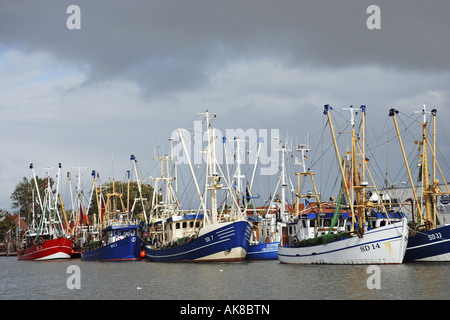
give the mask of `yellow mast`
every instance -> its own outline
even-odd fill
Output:
[[[441,196],[445,194],[449,194],[450,191],[439,165],[437,159],[435,152],[436,146],[436,119],[437,109],[432,109],[431,113],[433,117],[433,148],[429,143],[429,141],[427,141],[429,147],[432,154],[433,160],[433,178],[431,188],[433,199],[433,224],[435,228],[437,224],[437,210],[436,206],[437,202],[437,196]],[[436,172],[438,170],[443,180],[443,184],[446,186],[447,192],[442,192],[439,186],[439,181],[436,177]],[[436,169],[437,166],[437,170]]]
[[[358,225],[360,230],[363,230],[364,225],[365,221],[365,206],[363,201],[363,197],[365,185],[361,185],[362,177],[360,173],[360,169],[363,165],[361,165],[358,159],[357,152],[357,141],[355,129],[355,123],[353,111],[355,111],[351,105],[350,108],[343,108],[343,109],[351,112],[352,139],[351,148],[351,169],[353,190],[355,190],[355,195],[356,205],[354,206],[356,213],[358,217]],[[364,132],[364,117],[363,118],[362,129]],[[363,116],[364,116],[365,112],[365,105],[363,109]],[[363,133],[363,144],[365,138]],[[353,203],[353,199],[348,201]],[[361,153],[365,153],[365,148],[364,151]]]
[[[404,148],[396,119],[395,114],[398,114],[398,110],[396,110],[392,108],[389,112],[389,117],[390,115],[393,119],[400,145],[405,164],[410,182],[414,197],[414,200],[416,204],[416,216],[420,218],[422,210],[421,204],[418,200],[414,185],[414,184],[410,170],[407,160]]]
[[[424,184],[424,192],[423,192],[425,200],[426,219],[428,224],[431,224],[427,228],[433,229],[434,227],[432,214],[431,197],[432,197],[430,187],[430,180],[428,166],[427,143],[426,129],[427,125],[426,116],[426,108],[424,104],[422,112],[423,116],[422,131],[422,172],[422,176]]]
[[[70,235],[71,231],[71,230],[67,217],[63,202],[61,196],[61,195],[59,192],[58,195],[60,202],[62,211],[66,226],[66,230]]]
[[[106,195],[107,197],[106,210],[108,214],[108,219],[113,219],[117,218],[117,213],[125,213],[126,208],[122,198],[123,194],[121,193],[117,193],[115,187],[115,179],[113,179],[112,182],[112,193],[107,193]],[[116,199],[119,198],[120,202],[121,210],[117,210],[117,204]],[[111,218],[111,214],[112,212],[112,216]]]
[[[431,191],[434,193],[436,192],[436,187],[438,187],[439,183],[436,179],[436,162],[437,160],[435,156],[436,144],[436,115],[437,109],[432,109],[431,113],[433,117],[433,147],[432,151],[433,161],[433,186]],[[436,206],[437,198],[435,195],[433,198],[433,217],[432,222],[434,227],[436,227],[437,223],[437,210]]]
[[[364,222],[364,206],[362,200],[362,194],[361,190],[365,187],[361,185],[361,177],[359,174],[359,169],[361,165],[358,159],[356,152],[356,143],[357,143],[355,130],[352,127],[352,165],[353,183],[353,187],[355,191],[356,199],[356,205],[355,207],[358,218],[358,222],[360,230],[363,230]]]
[[[362,129],[361,127],[362,135],[362,139],[361,146],[362,144],[361,163],[362,168],[361,173],[361,178],[359,187],[361,187],[360,202],[361,205],[363,205],[362,210],[361,220],[364,224],[366,218],[365,213],[366,209],[365,192],[366,184],[363,185],[361,182],[366,182],[365,175],[366,168],[365,147],[365,111],[366,107],[367,106],[363,105],[359,108],[361,109],[362,119]]]
[[[314,179],[314,173],[312,172],[309,171],[305,172],[296,172],[297,178],[297,189],[296,210],[296,214],[298,217],[299,211],[299,199],[304,198],[309,198],[313,197],[316,199],[318,210],[318,214],[322,213],[321,204],[319,196],[317,190]],[[311,181],[314,189],[314,194],[310,194],[302,195],[301,192],[303,188],[303,186],[307,176],[311,177]],[[301,187],[300,186],[300,177],[303,177]]]
[[[332,109],[330,105],[325,105],[324,108],[324,114],[326,114],[328,118],[328,120],[330,124],[330,128],[332,136],[339,165],[342,177],[343,178],[345,187],[346,193],[351,211],[352,215],[352,227],[351,231],[354,232],[355,213],[352,201],[349,199],[351,199],[349,187],[346,181],[345,173],[340,160],[340,155],[339,150],[337,145],[337,141],[334,132],[334,128],[331,119],[329,111]]]
[[[362,229],[363,225],[362,224],[362,217],[360,203],[361,205],[361,189],[359,188],[360,184],[360,182],[358,176],[358,169],[359,163],[356,154],[356,137],[354,128],[352,126],[352,139],[351,162],[351,166],[352,182],[353,188],[355,191],[355,197],[356,201],[355,212],[358,217],[358,221],[359,229],[363,230]],[[353,198],[351,202],[353,203]]]

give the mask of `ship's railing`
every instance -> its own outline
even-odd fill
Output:
[[[139,223],[138,219],[132,219],[125,217],[119,217],[116,219],[109,219],[103,222],[102,227],[105,228],[110,227],[108,226],[127,225],[138,225]]]

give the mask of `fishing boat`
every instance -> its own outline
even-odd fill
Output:
[[[307,172],[305,160],[307,158],[305,154],[310,151],[306,144],[300,144],[295,149],[286,144],[281,146],[276,150],[281,152],[281,158],[280,173],[277,185],[275,189],[275,198],[271,199],[270,205],[266,208],[264,216],[263,214],[252,220],[253,226],[253,232],[248,253],[246,259],[251,260],[265,260],[278,259],[278,247],[281,243],[282,231],[292,219],[294,212],[293,205],[288,204],[286,194],[286,190],[288,186],[288,180],[285,161],[290,158],[294,158],[293,166],[301,165],[303,169],[303,172]],[[302,197],[297,194],[295,200],[296,215],[298,215],[299,201]],[[301,158],[292,155],[288,158],[288,155],[295,152],[301,152]],[[281,185],[281,197],[277,192]],[[297,172],[296,175],[302,174]]]
[[[438,196],[444,199],[448,198],[450,191],[436,158],[436,120],[437,110],[435,109],[428,113],[424,104],[422,110],[415,112],[423,114],[422,129],[422,140],[419,144],[419,148],[420,152],[418,166],[419,170],[419,180],[422,184],[417,189],[421,190],[416,192],[416,188],[412,188],[413,196],[414,210],[410,224],[410,231],[408,243],[404,260],[408,262],[411,261],[450,261],[450,225],[440,223],[437,213]],[[403,156],[411,185],[414,186],[414,183],[404,149],[396,118],[397,110],[391,108],[389,115],[393,118],[402,151]],[[432,146],[427,136],[427,130],[428,122],[426,116],[431,113],[433,126],[433,135]],[[438,170],[441,175],[446,190],[441,190],[439,180],[436,178]],[[432,176],[430,177],[430,172],[429,158],[432,158]]]
[[[351,145],[351,150],[341,159],[330,115],[332,109],[329,105],[325,105],[324,112],[328,119],[342,178],[341,188],[332,218],[324,216],[318,194],[312,195],[318,199],[316,204],[317,210],[315,214],[305,217],[301,215],[291,224],[285,227],[281,244],[278,251],[278,257],[281,263],[310,264],[401,264],[404,258],[408,239],[408,228],[406,216],[401,213],[392,213],[388,211],[382,202],[378,203],[372,202],[367,196],[367,188],[372,188],[379,194],[368,170],[365,158],[365,134],[364,130],[365,106],[361,106],[362,123],[361,128],[361,138],[357,139],[355,130],[354,111],[352,107],[343,109],[351,111],[352,140]],[[366,170],[372,182],[372,187],[366,180]],[[346,211],[341,210],[341,206],[346,203]],[[362,140],[361,146],[358,141]]]
[[[41,201],[36,175],[33,168],[33,164],[30,164],[30,168],[33,174],[40,209],[40,220],[37,224],[35,219],[34,204],[35,199],[33,199],[33,218],[31,226],[24,234],[22,242],[22,247],[17,255],[18,260],[32,260],[36,261],[43,260],[66,259],[71,258],[72,250],[72,240],[66,236],[65,230],[58,210],[57,201],[52,190],[51,181],[48,168],[45,181],[46,185],[44,191],[44,200]],[[61,164],[59,165],[57,189],[58,189]]]
[[[73,246],[73,252],[72,257],[81,257],[81,251],[88,239],[88,234],[92,234],[94,231],[94,227],[90,225],[89,216],[88,218],[89,207],[92,201],[92,196],[95,188],[92,186],[91,196],[87,202],[87,206],[83,205],[84,194],[81,183],[81,171],[82,167],[77,167],[78,170],[77,179],[78,180],[74,200],[74,193],[72,189],[72,185],[71,172],[67,172],[68,183],[70,192],[71,204],[72,209],[67,213],[60,194],[59,195],[61,208],[65,222],[66,228],[66,232],[72,240]]]
[[[271,242],[267,241],[265,242],[255,243],[251,243],[249,247],[249,249],[247,253],[246,260],[274,260],[278,259],[278,247],[281,243],[279,241]]]
[[[137,219],[133,218],[128,210],[125,206],[122,199],[122,194],[116,192],[115,181],[112,181],[112,192],[106,194],[106,201],[104,200],[103,193],[97,188],[96,175],[95,171],[93,171],[97,201],[98,205],[99,228],[98,237],[96,238],[97,233],[92,234],[92,241],[86,243],[82,250],[81,256],[82,260],[89,261],[129,261],[140,260],[143,256],[143,244],[141,236],[141,228]],[[119,210],[117,202],[121,202]]]
[[[141,259],[142,245],[142,241],[139,235],[140,233],[140,226],[135,222],[130,221],[125,214],[117,214],[116,219],[106,222],[102,231],[102,238],[98,241],[87,243],[83,249],[81,256],[82,260],[89,261],[129,261]]]
[[[204,152],[207,158],[206,171],[206,180],[204,194],[200,189],[186,147],[181,129],[176,130],[181,141],[200,202],[200,209],[196,211],[182,209],[178,201],[174,186],[176,179],[169,174],[168,165],[169,161],[173,161],[173,156],[160,157],[162,164],[161,178],[155,178],[154,190],[161,190],[164,185],[165,192],[161,199],[154,197],[152,206],[153,210],[149,225],[149,231],[150,243],[145,246],[146,259],[153,262],[222,262],[241,261],[245,259],[249,244],[249,240],[251,233],[251,226],[239,210],[228,212],[222,210],[219,216],[217,194],[221,190],[227,191],[231,198],[236,202],[230,185],[217,162],[214,142],[216,138],[215,130],[209,122],[217,116],[213,113],[206,111],[205,115],[206,128],[205,133],[208,141],[207,148]],[[209,193],[210,209],[207,209],[207,193]]]
[[[278,230],[277,213],[266,213],[264,216],[258,217],[254,221],[250,220],[253,225],[249,248],[247,252],[246,260],[274,260],[278,259],[278,247],[280,243],[280,233]]]
[[[276,230],[278,221],[271,218],[276,216],[275,212],[279,212],[280,208],[268,207],[262,214],[261,210],[255,209],[254,199],[258,199],[260,196],[252,196],[252,190],[257,166],[262,144],[264,139],[261,137],[257,139],[258,147],[255,163],[251,179],[245,183],[246,176],[242,172],[241,166],[243,162],[243,150],[240,144],[244,141],[237,137],[230,140],[223,136],[223,142],[225,159],[228,159],[227,154],[226,141],[233,141],[236,145],[233,158],[234,160],[235,171],[231,185],[235,201],[231,201],[230,207],[229,211],[241,211],[247,218],[252,227],[252,234],[250,238],[249,246],[246,255],[246,260],[268,260],[277,259],[278,246],[279,242],[279,234]],[[280,201],[277,201],[278,206],[281,207]],[[226,202],[224,207],[227,207]]]
[[[281,159],[280,174],[274,193],[276,194],[275,198],[270,198],[270,203],[263,214],[259,214],[255,216],[250,216],[249,219],[253,228],[249,247],[246,258],[248,260],[273,260],[278,258],[278,246],[280,243],[280,233],[281,225],[285,222],[287,217],[286,204],[286,192],[285,190],[287,186],[285,170],[285,163],[286,149],[284,145],[282,147],[276,150],[282,152]],[[279,185],[281,184],[281,197],[277,194]],[[253,176],[252,178],[251,186],[253,183]],[[258,149],[258,157],[259,155],[259,147]],[[252,190],[250,186],[249,190]],[[257,160],[255,166],[256,168]]]
[[[211,223],[204,227],[202,222],[196,227],[199,218],[203,218],[195,214],[186,214],[168,219],[164,223],[168,230],[176,230],[180,233],[189,235],[178,237],[174,234],[168,233],[169,239],[173,239],[172,241],[164,242],[159,245],[155,243],[146,246],[145,250],[147,259],[154,262],[232,262],[245,260],[251,228],[246,220],[238,221],[222,222],[213,224]]]

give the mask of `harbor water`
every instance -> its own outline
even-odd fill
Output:
[[[282,264],[277,261],[246,261],[238,263],[155,263],[143,261],[125,262],[90,262],[79,259],[52,261],[18,261],[16,257],[0,257],[0,299],[15,300],[31,299],[86,300],[118,299],[135,300],[256,300],[343,299],[348,300],[401,299],[405,300],[450,299],[450,263],[410,263],[399,265],[384,265],[376,266],[358,265],[294,265]]]

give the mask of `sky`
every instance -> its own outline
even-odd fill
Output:
[[[426,104],[430,110],[437,108],[441,125],[450,119],[450,40],[448,36],[450,4],[447,0],[415,1],[344,0],[340,1],[260,0],[141,0],[94,0],[32,0],[12,1],[0,0],[0,208],[10,210],[10,195],[22,177],[30,177],[29,164],[33,162],[37,175],[43,176],[45,167],[55,168],[61,162],[65,173],[79,166],[88,185],[91,170],[96,170],[104,177],[123,177],[122,173],[130,169],[129,155],[134,154],[146,179],[159,173],[153,159],[157,147],[167,152],[170,138],[177,128],[192,129],[202,118],[196,114],[209,110],[218,114],[214,123],[221,131],[242,129],[268,133],[267,147],[274,149],[273,130],[278,130],[281,139],[301,141],[308,135],[316,161],[324,122],[323,105],[330,104],[345,127],[350,115],[342,111],[343,107],[366,105],[371,118],[371,135],[376,136],[385,128],[389,109],[396,108],[407,119]],[[450,157],[450,127],[443,125],[440,153],[445,160]],[[76,4],[80,10],[77,17],[67,8]],[[378,16],[368,9],[372,4],[379,8]],[[380,29],[368,28],[376,18]],[[78,22],[80,29],[69,29],[72,22]],[[449,165],[443,165],[444,175],[449,176]],[[391,162],[396,165],[403,159],[393,157]]]

